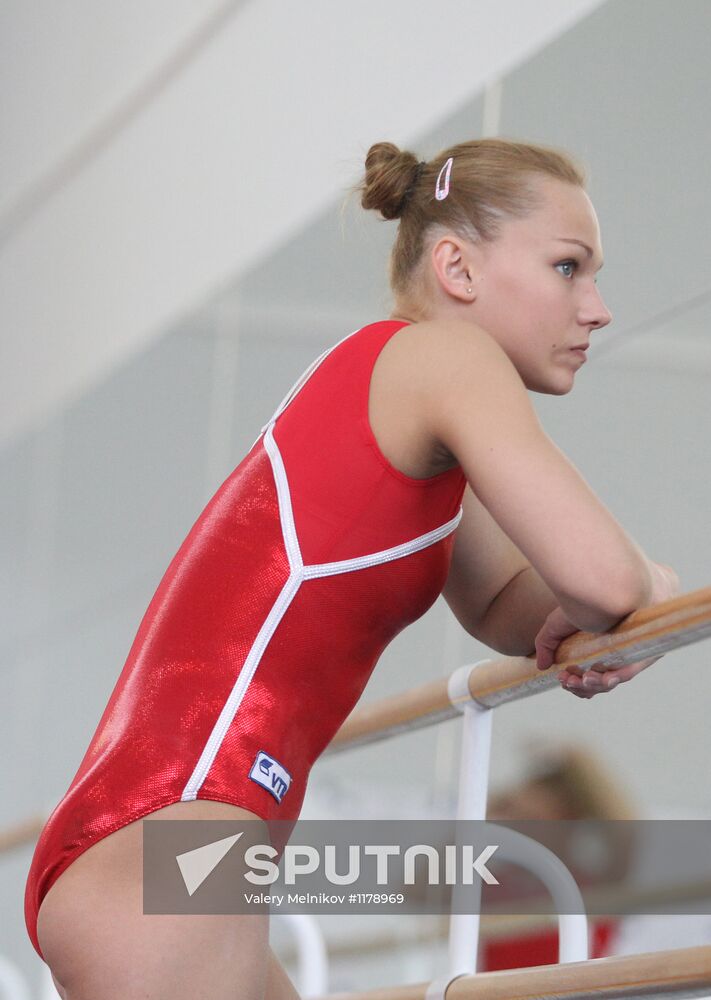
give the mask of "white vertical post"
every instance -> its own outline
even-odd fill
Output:
[[[461,748],[457,821],[486,819],[492,728],[492,710],[480,707],[470,699],[467,681],[472,668],[470,664],[453,673],[449,686],[450,700],[463,711],[462,744]],[[449,949],[449,969],[452,976],[476,972],[480,917],[480,913],[451,913],[450,920]],[[470,908],[480,910],[481,882],[466,887],[466,898],[476,904]],[[454,885],[452,896],[452,911],[456,910],[458,901],[464,890],[462,886]],[[470,700],[462,705],[464,697]]]
[[[588,926],[581,894],[571,874],[554,853],[534,840],[506,827],[498,827],[490,838],[500,843],[500,855],[524,867],[539,877],[561,910],[568,911],[559,914],[559,962],[581,961],[588,958]],[[457,815],[457,822],[474,820],[485,821],[486,817],[492,734],[493,710],[484,708],[472,701],[469,694],[468,678],[473,666],[469,665],[459,669],[451,676],[448,687],[451,702],[463,712],[463,723]],[[481,881],[466,887],[466,897],[469,909],[476,909],[477,913],[456,913],[458,901],[464,895],[464,886],[453,886],[449,941],[449,977],[477,972],[481,900]],[[457,830],[457,848],[460,855],[460,834]]]
[[[502,78],[490,79],[484,88],[484,99],[482,129],[482,137],[497,137],[500,133],[500,126],[503,83]]]

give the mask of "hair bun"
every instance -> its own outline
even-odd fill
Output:
[[[419,161],[413,153],[401,150],[390,142],[379,142],[370,147],[365,162],[365,178],[361,188],[362,192],[361,201],[362,208],[379,210],[384,219],[389,220],[400,217],[419,174]]]

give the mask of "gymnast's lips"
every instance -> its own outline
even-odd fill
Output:
[[[582,363],[586,363],[587,359],[586,351],[590,344],[582,344],[584,345],[573,346],[569,350],[577,356]]]

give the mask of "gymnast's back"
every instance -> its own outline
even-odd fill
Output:
[[[383,455],[367,416],[371,375],[380,352],[397,331],[409,332],[405,322],[389,320],[366,325],[323,354],[288,395],[245,457],[206,506],[170,564],[142,620],[125,665],[75,777],[40,835],[27,884],[26,919],[36,948],[36,914],[47,891],[78,855],[119,828],[172,803],[203,799],[234,804],[266,820],[297,818],[310,768],[357,701],[383,649],[404,627],[424,614],[442,590],[446,579],[466,481],[458,463],[423,479],[401,472]]]

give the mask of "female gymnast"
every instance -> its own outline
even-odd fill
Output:
[[[612,319],[595,284],[602,257],[598,223],[579,168],[564,152],[520,142],[486,139],[459,144],[424,162],[386,142],[368,151],[361,203],[400,223],[391,258],[392,315],[348,335],[318,359],[296,384],[246,455],[205,508],[175,556],[148,607],[113,693],[75,777],[40,835],[25,892],[27,928],[65,1000],[294,999],[295,990],[269,949],[266,915],[144,915],[142,911],[142,819],[297,819],[310,767],[352,709],[385,645],[443,594],[466,632],[505,654],[537,654],[540,667],[548,666],[562,637],[578,629],[604,631],[634,610],[678,593],[675,572],[649,560],[542,430],[527,391],[564,396],[584,363],[591,336]],[[630,679],[652,660],[615,670],[560,673],[562,687],[585,699]]]

